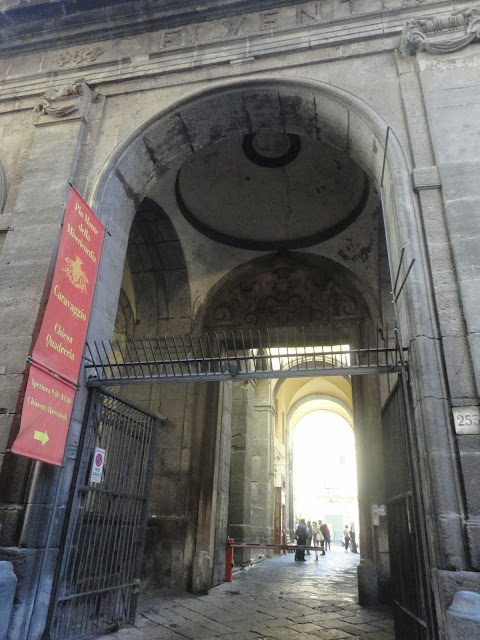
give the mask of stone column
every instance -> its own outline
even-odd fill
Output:
[[[198,488],[199,494],[196,545],[193,566],[192,587],[196,593],[206,593],[210,587],[223,581],[225,573],[228,505],[228,490],[230,470],[232,383],[206,383],[199,386],[197,401],[197,427],[203,430],[198,459]]]
[[[22,180],[12,185],[12,194],[7,204],[11,227],[6,236],[0,259],[0,347],[4,374],[0,376],[0,396],[7,402],[0,416],[0,432],[2,452],[13,440],[19,425],[25,382],[25,361],[33,346],[41,323],[52,279],[60,233],[60,227],[70,183],[76,184],[77,166],[84,139],[92,97],[89,87],[83,83],[59,90],[49,89],[42,104],[32,116],[31,130],[25,132],[22,151],[24,158]],[[30,622],[42,558],[50,521],[55,490],[61,472],[68,485],[75,460],[69,460],[64,471],[7,453],[3,458],[0,483],[4,490],[0,509],[1,529],[0,541],[2,557],[12,562],[19,581],[18,596],[14,609],[9,636],[10,640],[23,640]],[[34,636],[39,638],[45,622],[68,487],[60,502],[50,551],[41,580],[34,624]],[[4,137],[8,149],[8,131]],[[15,284],[22,281],[21,291]]]
[[[253,409],[253,404],[255,384],[252,380],[233,384],[232,437],[230,479],[230,492],[228,526],[228,533],[237,542],[250,541],[251,535],[251,510],[252,477]],[[245,565],[250,563],[251,549],[234,548],[234,562],[238,565]]]
[[[274,475],[273,463],[274,449],[274,409],[272,395],[272,385],[270,380],[262,380],[257,383],[255,391],[252,460],[252,486],[251,490],[252,498],[251,530],[253,541],[273,543]]]
[[[358,576],[359,584],[359,595],[361,604],[373,604],[376,599],[375,594],[382,599],[388,599],[390,574],[388,548],[387,519],[382,516],[374,527],[372,508],[374,504],[379,505],[385,503],[384,484],[384,466],[379,392],[377,377],[370,376],[352,376],[352,388],[354,419],[355,442],[357,457],[358,491],[359,518],[360,524],[359,538],[360,553],[363,563],[359,568]],[[373,572],[370,562],[376,567]]]

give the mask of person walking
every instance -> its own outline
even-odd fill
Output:
[[[348,525],[345,525],[343,533],[344,545],[345,549],[345,553],[349,552],[348,551],[350,540],[349,530]]]
[[[318,548],[321,544],[321,541],[323,536],[318,525],[316,521],[314,521],[313,524],[312,528],[313,538],[313,545],[315,548],[315,560],[317,563],[318,559]]]
[[[308,520],[307,525],[307,531],[306,544],[307,546],[311,546],[313,533],[312,524],[310,520]],[[310,550],[307,550],[305,554],[310,555]]]
[[[296,529],[295,533],[295,537],[297,545],[305,545],[307,536],[307,528],[305,523],[305,519],[301,518],[299,523]],[[305,561],[305,549],[297,549],[295,555],[295,561]]]
[[[330,531],[327,524],[325,524],[325,533],[326,531],[325,540],[325,549],[326,551],[328,547],[329,552],[330,550],[331,552],[331,536]]]
[[[349,533],[350,537],[350,541],[351,549],[352,553],[358,553],[358,550],[356,540],[356,536],[355,529],[353,521],[351,524]]]
[[[327,525],[320,520],[319,523],[319,527],[322,534],[322,540],[321,545],[322,549],[322,553],[321,555],[325,556],[326,554],[325,552],[326,546],[327,532],[326,534],[327,529]]]

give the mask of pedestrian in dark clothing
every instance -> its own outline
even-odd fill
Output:
[[[319,523],[320,527],[319,527],[323,537],[323,539],[321,543],[322,551],[321,555],[325,555],[326,544],[327,536],[326,532],[327,530],[327,525],[320,520]]]
[[[295,532],[295,537],[297,545],[306,545],[307,533],[307,527],[305,523],[305,519],[302,518],[299,523]],[[305,561],[305,549],[297,549],[295,555],[295,561]]]
[[[349,552],[348,551],[350,540],[349,530],[348,525],[345,525],[344,532],[343,531],[344,540],[344,544],[345,552]]]
[[[325,550],[327,550],[331,551],[331,536],[330,531],[328,527],[328,525],[325,525],[326,534],[325,539]]]

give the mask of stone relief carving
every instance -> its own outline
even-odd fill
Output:
[[[400,49],[405,55],[415,55],[417,51],[424,51],[434,54],[450,53],[462,49],[476,40],[480,40],[480,6],[469,9],[462,9],[445,16],[433,16],[407,21],[402,34]]]
[[[297,326],[315,324],[327,324],[345,319],[352,320],[357,319],[363,315],[361,305],[328,276],[321,271],[302,265],[296,264],[289,260],[279,259],[271,270],[256,274],[226,290],[220,292],[220,297],[214,300],[207,316],[207,326],[212,327],[236,326],[234,327]]]
[[[76,112],[80,111],[81,107],[82,97],[90,97],[90,90],[85,82],[80,81],[74,84],[66,85],[57,89],[55,88],[49,88],[45,94],[42,103],[37,106],[34,110],[45,115],[52,116],[56,118],[63,118]]]
[[[63,67],[70,64],[77,65],[94,62],[103,52],[102,47],[89,47],[91,48],[84,49],[68,50],[61,53],[55,60],[57,66]]]

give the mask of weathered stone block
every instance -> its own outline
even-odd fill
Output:
[[[303,136],[307,136],[315,140],[321,135],[321,111],[317,115],[317,107],[315,99],[313,95],[306,92],[299,92],[297,89],[284,87],[279,92],[280,100],[285,126],[285,131],[291,133],[296,133]]]
[[[450,336],[445,336],[442,341],[444,350],[447,373],[450,390],[450,394],[453,399],[475,399],[477,394],[473,369],[468,341],[464,337]]]
[[[415,385],[420,397],[429,397],[441,398],[445,397],[445,390],[441,378],[441,373],[439,347],[438,341],[422,336],[418,336],[411,342],[410,351],[410,363],[411,368],[414,373]]]
[[[357,568],[358,582],[359,604],[363,606],[376,605],[378,602],[378,584],[377,569],[371,560],[362,559]]]
[[[476,333],[468,336],[470,346],[472,355],[472,359],[476,382],[477,389],[480,395],[480,333]]]
[[[14,414],[17,407],[18,397],[23,379],[23,375],[19,374],[8,374],[0,376],[0,394],[2,410],[10,414]]]
[[[477,510],[476,519],[472,519],[466,523],[466,530],[469,552],[470,561],[472,566],[475,571],[480,571],[480,520]],[[477,469],[478,467],[478,457],[477,459]]]
[[[118,161],[115,167],[117,177],[121,176],[121,181],[125,181],[125,187],[128,194],[139,204],[143,198],[150,182],[157,177],[157,174],[152,156],[144,142],[143,139],[137,139],[134,144],[130,145],[128,154],[124,154]]]
[[[451,156],[446,162],[439,163],[439,167],[442,183],[442,190],[444,195],[446,206],[447,221],[449,221],[450,213],[450,202],[464,200],[469,208],[471,199],[479,197],[477,176],[478,177],[480,170],[480,161],[476,160],[468,161],[464,158],[453,162]],[[460,147],[457,139],[454,144],[455,148]],[[455,207],[459,206],[456,202]]]
[[[468,590],[480,594],[480,572],[460,571],[451,571],[435,570],[434,573],[437,594],[440,602],[440,607],[446,617],[447,610],[453,601],[455,593],[460,590]]]
[[[423,397],[414,408],[414,415],[415,423],[418,427],[422,424],[424,425],[425,439],[429,452],[436,451],[450,452],[450,440],[448,433],[452,429],[449,416],[450,408],[447,400],[441,398]]]
[[[23,263],[12,262],[9,266],[1,268],[0,306],[10,306],[18,301],[26,300],[33,306],[38,306],[42,294],[50,260],[50,255],[47,258],[39,262],[21,262]],[[18,282],[22,282],[22,286],[19,291]]]
[[[463,304],[464,313],[468,331],[470,333],[480,333],[480,279],[473,277],[471,278],[460,278],[459,283]]]
[[[477,451],[461,451],[460,456],[463,474],[463,481],[467,500],[468,512],[471,517],[480,517],[480,488],[478,480],[478,471],[480,464],[480,447],[477,447]],[[460,435],[459,439],[460,443],[462,438]]]
[[[0,452],[4,452],[10,440],[10,434],[14,418],[14,414],[10,413],[0,413]]]
[[[466,564],[464,555],[462,552],[464,541],[462,520],[457,514],[453,513],[434,517],[433,519],[428,518],[429,528],[433,529],[437,532],[432,539],[438,541],[433,552],[435,560],[439,564],[433,564],[441,569],[445,569],[448,571],[462,571],[466,569]]]
[[[18,544],[18,540],[23,518],[24,508],[23,506],[13,505],[2,505],[0,508],[0,542],[1,546],[14,546]]]
[[[452,603],[447,612],[447,631],[449,640],[480,640],[480,594],[466,591],[458,591],[455,595]]]
[[[475,214],[480,209],[480,196],[473,196],[473,195],[451,200],[446,200],[446,209],[448,226],[452,239],[459,237],[474,238],[480,236],[480,217]]]
[[[185,127],[190,149],[197,150],[213,143],[224,137],[239,136],[252,132],[256,129],[249,120],[248,107],[248,97],[245,97],[241,89],[235,89],[223,94],[218,94],[213,99],[196,101],[182,108],[180,113],[181,119]]]
[[[38,314],[38,306],[32,304],[31,300],[19,300],[11,304],[4,304],[0,311],[0,337],[9,337],[19,335],[32,335],[34,325]]]

